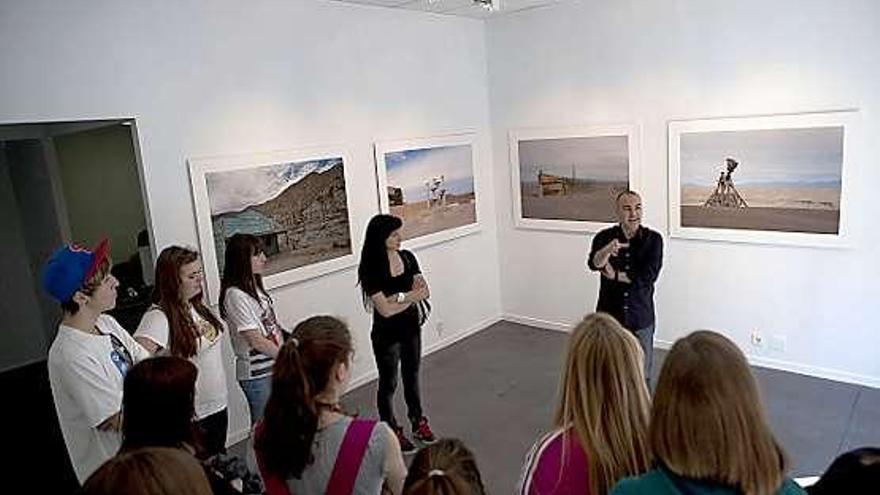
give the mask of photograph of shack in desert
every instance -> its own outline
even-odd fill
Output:
[[[403,220],[402,238],[406,240],[458,228],[476,223],[476,198],[474,185],[473,152],[470,143],[384,152],[383,156],[389,211]]]
[[[522,219],[533,219],[596,222],[612,222],[616,221],[614,199],[619,192],[629,189],[629,144],[627,135],[613,136],[572,137],[545,139],[527,139],[518,141],[519,176]]]
[[[220,274],[222,272],[226,239],[237,233],[253,234],[261,239],[267,256],[266,276],[347,255],[352,253],[343,160],[339,157],[298,162],[280,163],[245,169],[207,173],[206,179],[214,241]]]
[[[827,234],[837,234],[839,229],[844,130],[842,126],[681,133],[680,138],[680,217],[682,227],[690,227]]]

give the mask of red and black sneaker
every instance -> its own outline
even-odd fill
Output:
[[[418,450],[416,446],[405,435],[402,427],[396,426],[392,428],[399,441],[402,453],[406,455],[413,454]]]
[[[432,444],[436,442],[436,438],[429,425],[426,417],[422,417],[413,423],[413,435],[415,440],[423,444],[428,445]]]

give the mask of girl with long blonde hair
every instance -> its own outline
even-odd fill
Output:
[[[576,326],[570,338],[559,388],[559,396],[554,419],[555,429],[537,442],[528,455],[520,485],[520,494],[580,493],[594,495],[605,495],[619,479],[646,471],[649,465],[648,440],[649,397],[643,372],[643,356],[638,341],[612,317],[603,313],[596,313],[588,316]]]
[[[613,495],[625,495],[647,493],[663,495],[785,495],[804,494],[803,490],[785,476],[786,457],[770,430],[763,412],[756,382],[742,352],[726,337],[712,331],[698,331],[676,341],[666,358],[655,391],[649,437],[656,468],[639,477],[622,481],[613,491]]]

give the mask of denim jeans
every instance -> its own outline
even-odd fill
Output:
[[[651,374],[653,362],[653,337],[655,329],[655,325],[653,324],[647,327],[633,331],[633,333],[638,340],[644,354],[644,372],[646,381],[650,386],[651,380]]]
[[[413,423],[423,416],[420,398],[419,383],[419,372],[421,352],[421,333],[418,327],[414,331],[397,332],[391,331],[372,331],[371,340],[379,374],[377,396],[377,405],[380,419],[393,427],[398,427],[393,409],[393,397],[396,390],[399,366],[402,377],[405,401],[408,409],[407,416]]]
[[[238,381],[243,391],[247,401],[251,418],[251,426],[261,419],[271,390],[271,375],[258,378]]]

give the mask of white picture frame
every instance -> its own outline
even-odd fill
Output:
[[[330,214],[340,220],[342,204],[339,197],[340,177],[345,210],[345,225],[335,225],[333,232],[339,239],[339,247],[323,250],[325,254],[311,255],[319,260],[264,274],[263,283],[268,290],[318,277],[354,266],[355,232],[352,223],[352,208],[349,153],[343,146],[315,146],[288,150],[224,156],[193,157],[188,160],[190,179],[201,255],[208,297],[212,304],[218,304],[221,275],[216,236],[222,235],[215,231],[215,222],[220,218],[219,207],[234,208],[235,202],[260,201],[253,198],[265,198],[264,205],[273,200],[275,205],[293,203],[285,199],[297,197],[297,190],[291,188],[303,183],[298,180],[316,173],[328,172],[327,181],[331,186],[335,208]],[[289,169],[285,177],[290,183],[278,182],[276,168],[285,166]],[[297,234],[291,229],[278,234],[292,239],[289,244],[294,246]],[[299,248],[277,254],[291,256]],[[267,269],[272,265],[273,255],[268,253]],[[312,220],[303,220],[306,229]],[[347,248],[341,246],[347,236]],[[239,211],[253,210],[253,205]],[[335,169],[336,161],[342,170]],[[228,183],[237,184],[234,189]],[[273,187],[281,191],[273,193]],[[306,167],[319,166],[314,170]],[[288,261],[295,264],[299,261]]]
[[[669,236],[675,238],[730,242],[840,248],[851,246],[849,204],[854,191],[852,164],[858,112],[853,110],[827,112],[668,121],[668,152]],[[714,185],[706,177],[706,169],[712,165],[712,156],[718,161],[717,168],[711,171]],[[743,200],[739,207],[729,206],[738,201]],[[729,158],[735,162],[731,172]],[[732,180],[730,173],[736,173],[736,181]]]
[[[457,133],[415,138],[378,141],[374,143],[378,200],[381,212],[401,217],[404,221],[402,245],[408,249],[418,249],[477,233],[481,230],[480,187],[476,164],[476,132],[461,132]],[[397,190],[392,201],[389,187]]]
[[[614,197],[619,189],[640,190],[641,145],[641,127],[636,123],[612,124],[538,128],[522,128],[509,131],[509,153],[511,176],[511,192],[514,226],[519,229],[593,233],[618,223],[614,214]],[[567,184],[574,184],[575,193],[555,197],[545,196],[542,192],[545,187],[541,182],[545,166],[551,170],[571,166],[571,177],[558,177],[560,181],[568,180]],[[527,181],[524,169],[534,172],[535,167],[540,168],[536,182]]]

